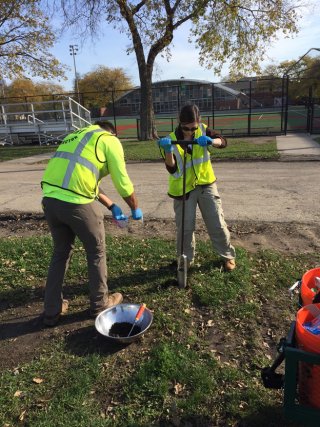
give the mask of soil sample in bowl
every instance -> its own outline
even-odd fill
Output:
[[[132,323],[124,322],[117,322],[112,325],[109,332],[109,336],[112,337],[116,337],[120,338],[127,337],[132,327]],[[141,328],[139,326],[135,325],[130,335],[131,336],[137,335],[141,332]]]

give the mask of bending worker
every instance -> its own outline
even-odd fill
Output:
[[[104,216],[95,199],[111,211],[114,219],[121,221],[127,219],[120,207],[116,205],[98,188],[102,178],[110,174],[115,188],[131,209],[132,218],[136,220],[142,219],[143,215],[136,198],[133,185],[127,173],[122,145],[116,136],[113,124],[107,121],[101,121],[69,134],[62,142],[54,155],[50,160],[43,176],[41,184],[43,191],[43,208],[51,233],[54,247],[46,283],[44,301],[44,325],[53,327],[68,307],[68,302],[63,299],[62,292],[63,282],[73,250],[76,235],[80,240],[86,250],[90,297],[90,314],[95,316],[104,309],[121,303],[123,299],[121,293],[108,294],[105,240]]]
[[[168,137],[159,139],[159,143],[169,175],[169,188],[168,193],[174,200],[174,207],[177,235],[177,255],[179,261],[181,249],[181,239],[183,227],[182,223],[183,187],[183,149],[180,145],[172,144],[172,141],[182,140],[187,141],[197,141],[196,145],[188,145],[186,160],[186,191],[184,237],[184,253],[187,257],[187,265],[191,266],[194,262],[195,252],[195,235],[196,209],[198,205],[213,247],[223,259],[225,271],[231,271],[236,267],[235,258],[235,250],[230,241],[230,234],[225,221],[220,197],[217,187],[216,180],[207,146],[211,145],[217,148],[224,148],[227,144],[227,140],[202,123],[199,110],[196,105],[184,105],[179,114],[179,123],[175,130]]]

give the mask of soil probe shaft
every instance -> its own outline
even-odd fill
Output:
[[[182,173],[183,177],[182,187],[182,204],[181,227],[181,243],[180,254],[178,259],[177,278],[179,288],[187,288],[187,272],[188,268],[187,263],[187,257],[184,251],[184,243],[185,221],[185,215],[186,193],[186,172],[187,154],[187,150],[189,145],[197,145],[197,140],[178,140],[176,141],[172,141],[172,144],[179,145],[183,148],[183,169]]]
[[[128,335],[126,336],[128,337],[130,336],[136,323],[141,317],[146,307],[146,304],[144,303],[142,304],[141,304],[139,309],[135,317],[135,319],[133,323],[132,327]]]

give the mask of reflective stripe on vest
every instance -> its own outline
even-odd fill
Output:
[[[86,133],[82,139],[79,142],[74,152],[73,153],[60,151],[61,152],[57,151],[53,157],[54,158],[61,158],[69,160],[69,162],[62,184],[62,188],[68,188],[72,175],[77,163],[80,164],[90,170],[95,176],[98,182],[99,176],[99,171],[95,165],[92,162],[85,158],[81,157],[81,154],[86,145],[90,140],[94,133],[103,132],[101,129],[98,129],[93,131]]]
[[[177,164],[177,170],[173,175],[174,178],[180,178],[183,174],[183,158],[180,153],[178,149],[176,144],[174,144],[173,149],[173,154],[175,155]],[[203,157],[194,159],[186,163],[186,170],[191,167],[208,161],[210,158],[208,150],[204,150],[204,154]],[[205,129],[201,122],[200,127],[203,136],[205,133]]]

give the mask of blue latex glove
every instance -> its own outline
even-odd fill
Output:
[[[139,220],[143,219],[143,214],[141,209],[139,208],[135,209],[132,209],[131,211],[133,220],[134,219],[135,220]]]
[[[173,152],[173,148],[172,143],[170,138],[161,138],[158,142],[159,146],[164,149],[166,153],[171,153]]]
[[[112,215],[114,219],[119,221],[120,220],[127,220],[128,218],[127,216],[123,214],[121,208],[115,204],[114,204],[111,209]]]
[[[210,137],[204,135],[200,136],[200,137],[196,139],[197,144],[203,147],[208,146],[206,145],[211,145],[212,143],[212,139]]]

